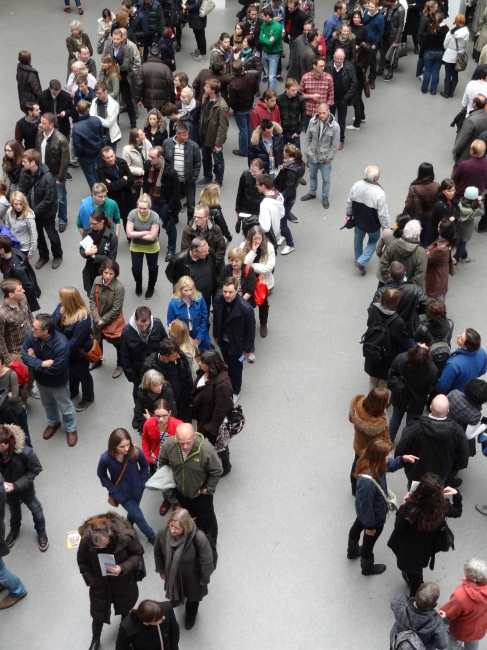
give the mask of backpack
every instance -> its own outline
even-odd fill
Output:
[[[22,391],[28,380],[28,372],[23,363],[19,361],[14,360],[10,365],[10,369],[17,374],[18,383],[19,387],[19,391]]]
[[[390,334],[388,326],[399,316],[395,312],[384,321],[377,322],[367,328],[360,342],[363,346],[363,356],[368,359],[374,362],[379,363],[386,361],[390,357],[392,350],[392,346]]]
[[[218,558],[218,554],[216,544],[211,535],[207,533],[204,533],[210,545],[212,553],[213,559],[213,568],[216,569],[217,565]],[[196,536],[199,530],[197,527],[196,531],[192,541],[196,556],[196,569],[198,573],[201,573],[201,566],[200,555],[198,547],[196,541]]]
[[[425,646],[416,632],[410,629],[395,633],[391,643],[391,650],[426,650]]]
[[[438,370],[439,374],[441,374],[447,362],[451,355],[451,349],[447,341],[441,338],[435,339],[431,336],[426,325],[423,323],[421,326],[421,330],[425,333],[430,336],[430,344],[429,351],[432,359]],[[453,323],[449,318],[448,320],[451,332],[453,329]]]

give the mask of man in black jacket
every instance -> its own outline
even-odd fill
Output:
[[[196,184],[201,168],[201,154],[198,145],[194,141],[189,139],[189,128],[187,124],[181,122],[176,125],[174,138],[166,138],[163,144],[163,151],[166,164],[175,170],[178,176],[180,185],[180,194],[186,196],[187,206],[187,217],[188,223],[193,219],[195,204]]]
[[[132,28],[140,54],[143,55],[143,50],[148,34],[148,27],[146,14],[140,11],[139,7],[130,0],[122,0],[122,9],[128,13],[129,17],[129,26]]]
[[[39,310],[40,306],[37,299],[41,294],[34,271],[28,262],[25,253],[12,247],[12,241],[8,236],[0,235],[0,267],[4,280],[11,278],[21,281],[31,312]]]
[[[268,174],[274,179],[279,166],[283,164],[283,155],[284,143],[282,133],[282,128],[279,124],[268,119],[263,119],[252,134],[248,152],[248,165],[256,158],[262,159],[264,166],[264,173]]]
[[[264,163],[259,157],[251,161],[249,169],[243,172],[240,178],[237,192],[235,208],[237,219],[241,213],[244,214],[259,215],[260,211],[260,205],[263,199],[263,194],[258,191],[255,178],[264,172]],[[237,232],[240,232],[240,225],[237,225]]]
[[[5,491],[7,495],[7,501],[10,511],[10,531],[5,540],[10,549],[15,543],[20,531],[22,519],[21,505],[24,504],[31,511],[38,538],[39,549],[43,552],[47,551],[49,546],[44,515],[41,503],[37,499],[34,487],[34,479],[42,472],[42,467],[38,458],[32,448],[26,445],[25,435],[21,428],[16,425],[0,425],[0,470],[3,474]]]
[[[56,269],[62,264],[63,252],[58,231],[56,230],[55,219],[58,207],[58,195],[56,183],[47,166],[41,162],[41,155],[36,151],[31,149],[24,152],[22,159],[22,169],[19,182],[19,190],[26,196],[30,206],[34,213],[38,235],[38,243],[39,259],[34,267],[39,270],[49,261],[49,251],[45,237],[46,233],[51,245],[51,250],[53,257],[52,268]]]
[[[254,311],[250,304],[239,295],[237,281],[233,278],[227,278],[223,281],[222,292],[218,293],[214,300],[214,309],[213,332],[215,342],[220,348],[223,357],[228,367],[228,373],[232,384],[234,403],[236,403],[241,390],[243,367],[243,360],[248,358],[254,349],[255,331],[255,318]]]
[[[81,168],[88,183],[91,192],[93,187],[98,181],[96,168],[98,159],[105,142],[105,130],[99,118],[89,114],[90,104],[84,100],[80,100],[76,107],[79,117],[72,129],[73,147]]]
[[[337,115],[337,120],[340,127],[340,141],[339,150],[343,149],[344,145],[347,110],[348,105],[353,103],[358,83],[355,71],[354,65],[345,59],[345,52],[341,49],[337,49],[333,56],[333,61],[326,64],[325,68],[325,72],[331,75],[333,79],[334,104],[330,107],[330,111],[333,116]]]
[[[24,150],[36,148],[36,142],[40,118],[40,109],[39,104],[30,102],[25,103],[25,109],[26,115],[16,123],[15,132],[15,140],[21,143]]]
[[[4,471],[3,464],[0,464],[0,586],[7,590],[8,595],[0,601],[0,610],[9,608],[27,595],[26,588],[18,577],[11,571],[6,566],[3,558],[9,554],[10,550],[5,538],[5,505],[7,500],[7,496],[2,472]]]
[[[195,236],[188,249],[183,250],[176,255],[172,256],[166,268],[166,276],[171,283],[175,285],[181,277],[186,275],[192,278],[195,283],[195,287],[203,296],[207,306],[208,314],[210,313],[211,305],[211,300],[216,291],[216,259],[215,252],[209,246],[206,240]]]
[[[71,127],[69,118],[73,116],[75,111],[72,99],[69,93],[61,88],[61,83],[55,79],[49,82],[49,88],[39,93],[38,100],[39,106],[42,114],[47,113],[53,113],[57,119],[55,126],[69,141]]]
[[[193,383],[190,365],[186,355],[181,350],[173,338],[164,338],[159,345],[159,351],[153,353],[145,359],[141,372],[141,378],[147,370],[151,369],[158,370],[170,384],[173,392],[177,408],[177,418],[185,422],[191,422],[191,411],[190,406]]]
[[[149,307],[142,306],[137,308],[122,333],[120,350],[121,356],[121,363],[126,377],[128,381],[133,383],[133,396],[135,401],[140,382],[142,367],[146,358],[151,354],[158,351],[160,342],[167,337],[167,333],[160,319],[152,317],[151,311]]]
[[[131,202],[131,187],[134,181],[133,175],[124,159],[116,156],[113,148],[107,146],[102,149],[102,160],[98,163],[97,168],[98,181],[106,186],[108,190],[108,197],[117,203],[123,223],[126,230],[127,217],[130,210]]]
[[[454,478],[458,470],[466,468],[468,464],[469,452],[467,441],[465,434],[461,426],[448,417],[449,407],[448,398],[444,395],[439,395],[433,399],[430,407],[431,415],[414,418],[403,430],[401,438],[395,449],[395,457],[411,454],[419,458],[415,463],[408,463],[405,467],[409,490],[412,481],[420,481],[423,475],[428,472],[436,473],[443,483],[452,487],[458,487],[463,480]]]

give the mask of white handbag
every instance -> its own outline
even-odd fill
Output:
[[[206,16],[214,10],[216,6],[214,1],[212,0],[202,0],[202,3],[199,10],[199,17],[204,17]]]
[[[371,480],[376,486],[378,488],[386,503],[387,509],[389,513],[395,512],[398,508],[397,498],[395,494],[388,488],[388,492],[386,496],[386,494],[381,487],[378,482],[374,480],[371,476],[365,474],[361,474],[358,476],[367,478]]]

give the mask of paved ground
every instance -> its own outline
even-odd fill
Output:
[[[376,547],[376,556],[389,567],[380,577],[361,577],[358,563],[345,559],[347,531],[355,516],[348,480],[354,434],[347,418],[350,397],[367,389],[359,340],[365,328],[366,310],[377,283],[371,263],[367,277],[360,277],[353,263],[352,232],[340,231],[348,190],[369,164],[379,164],[392,216],[400,212],[410,183],[420,162],[433,162],[438,181],[450,175],[454,132],[448,125],[459,108],[462,91],[474,67],[471,62],[453,101],[422,94],[413,72],[416,57],[410,52],[390,84],[379,80],[366,105],[367,122],[359,132],[347,133],[346,145],[333,164],[330,210],[324,211],[318,201],[295,205],[301,223],[292,226],[296,247],[294,254],[277,260],[276,287],[272,295],[268,339],[256,341],[257,363],[245,366],[242,402],[247,420],[245,431],[231,443],[233,472],[221,482],[214,502],[220,526],[219,565],[193,631],[182,633],[181,649],[188,650],[305,650],[318,648],[379,650],[388,647],[388,632],[393,621],[388,602],[406,588],[386,543],[394,522],[389,521]],[[97,461],[114,427],[131,425],[131,390],[125,379],[111,380],[115,357],[108,347],[108,363],[95,374],[96,404],[79,417],[79,444],[71,450],[59,432],[48,443],[40,437],[46,422],[41,403],[31,400],[28,407],[33,443],[45,469],[35,483],[45,510],[50,547],[45,556],[39,553],[28,510],[22,533],[6,563],[24,580],[30,594],[21,604],[1,614],[0,649],[29,648],[57,650],[87,648],[91,637],[88,594],[77,568],[74,551],[66,549],[66,532],[77,528],[89,516],[107,510],[106,495],[96,476]],[[30,49],[44,89],[51,77],[65,81],[69,16],[63,13],[61,0],[25,3],[3,0],[0,9],[2,40],[0,131],[3,142],[10,138],[19,115],[15,79],[16,55],[21,48]],[[425,576],[440,583],[443,602],[461,578],[463,561],[475,554],[485,558],[485,520],[473,508],[485,495],[485,459],[478,454],[463,475],[464,517],[453,524],[457,551],[439,556],[434,574],[427,570]],[[457,335],[470,325],[486,336],[483,239],[476,234],[468,250],[478,261],[460,269],[450,283],[448,305]],[[41,309],[52,312],[58,301],[58,288],[69,283],[83,289],[75,217],[88,188],[80,170],[73,170],[74,182],[68,184],[69,228],[62,236],[65,258],[58,272],[47,266],[37,275],[43,291]],[[230,155],[238,140],[233,120],[225,152],[227,166],[221,200],[226,218],[233,230],[235,188],[245,162]],[[215,42],[221,29],[233,30],[237,3],[233,0],[228,9],[215,11],[209,19],[208,44]],[[134,292],[127,245],[122,243],[119,255],[126,292],[125,312],[128,317],[139,303]],[[141,597],[164,599],[162,582],[154,571],[149,545],[145,542],[149,575],[141,585]],[[200,68],[187,54],[195,48],[193,34],[186,28],[177,67],[193,79]],[[93,44],[97,44],[96,21],[106,3],[96,0],[85,3],[84,24]],[[151,306],[155,315],[164,318],[171,291],[162,271]],[[160,526],[158,495],[149,492],[141,504],[153,528]],[[102,648],[113,648],[119,619],[103,632]],[[390,487],[401,496],[407,488],[403,473],[390,476]],[[317,9],[318,26],[332,10],[331,1]],[[125,139],[129,128],[126,114],[120,120]]]

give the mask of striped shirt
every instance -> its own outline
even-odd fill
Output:
[[[178,175],[179,179],[184,183],[184,143],[180,145],[177,142],[175,138],[173,138],[175,143],[174,147],[173,162],[174,169]]]
[[[302,78],[299,88],[299,92],[303,95],[310,95],[317,94],[320,96],[318,100],[310,99],[306,99],[306,114],[311,117],[317,113],[319,104],[326,103],[331,107],[334,103],[333,77],[324,71],[319,78],[315,77],[314,72],[307,72]]]

